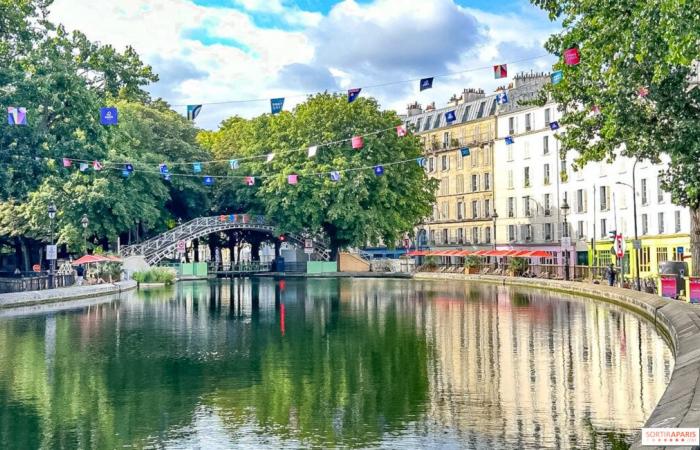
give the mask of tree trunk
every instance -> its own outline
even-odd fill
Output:
[[[259,262],[260,260],[260,249],[261,243],[257,240],[251,243],[251,261]]]
[[[20,242],[21,251],[23,262],[23,270],[28,272],[29,270],[30,272],[30,256],[29,251],[26,240],[25,238],[19,238]]]
[[[199,239],[194,239],[193,242],[193,248],[194,258],[194,262],[199,262]]]
[[[690,208],[691,225],[690,228],[690,252],[692,268],[691,275],[696,277],[700,276],[700,206],[695,208]]]
[[[15,256],[15,266],[16,268],[20,268],[20,270],[22,270],[23,264],[23,247],[21,242],[21,238],[17,237],[14,238]]]

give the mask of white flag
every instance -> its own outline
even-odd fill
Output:
[[[274,153],[270,153],[268,154],[267,155],[266,162],[268,163],[272,161],[275,155]]]
[[[317,146],[312,146],[308,148],[308,157],[310,158],[315,156],[317,152]]]

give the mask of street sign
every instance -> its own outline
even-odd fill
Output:
[[[181,254],[184,254],[186,251],[186,242],[183,240],[179,240],[177,243],[177,252]]]
[[[614,253],[616,254],[617,258],[623,258],[625,253],[624,242],[622,235],[623,234],[616,234],[615,237],[613,249],[614,249]]]
[[[682,256],[684,253],[684,247],[677,247],[676,252],[677,254]]]
[[[311,239],[305,239],[304,248],[304,253],[308,254],[312,254],[314,252],[313,245],[313,240]]]
[[[633,248],[637,250],[639,250],[642,248],[641,241],[642,240],[636,239],[634,240],[633,241]]]
[[[41,272],[41,266],[38,264],[34,264],[32,267],[33,271],[39,273],[37,272]]]
[[[46,248],[46,256],[47,260],[56,260],[57,258],[57,245],[47,245]]]

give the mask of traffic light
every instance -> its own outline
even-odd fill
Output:
[[[617,231],[615,230],[613,230],[608,232],[609,237],[614,240],[615,239],[617,235]]]

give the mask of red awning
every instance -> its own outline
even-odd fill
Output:
[[[84,255],[84,256],[72,262],[73,265],[79,265],[91,263],[108,262],[115,261],[100,255]]]

